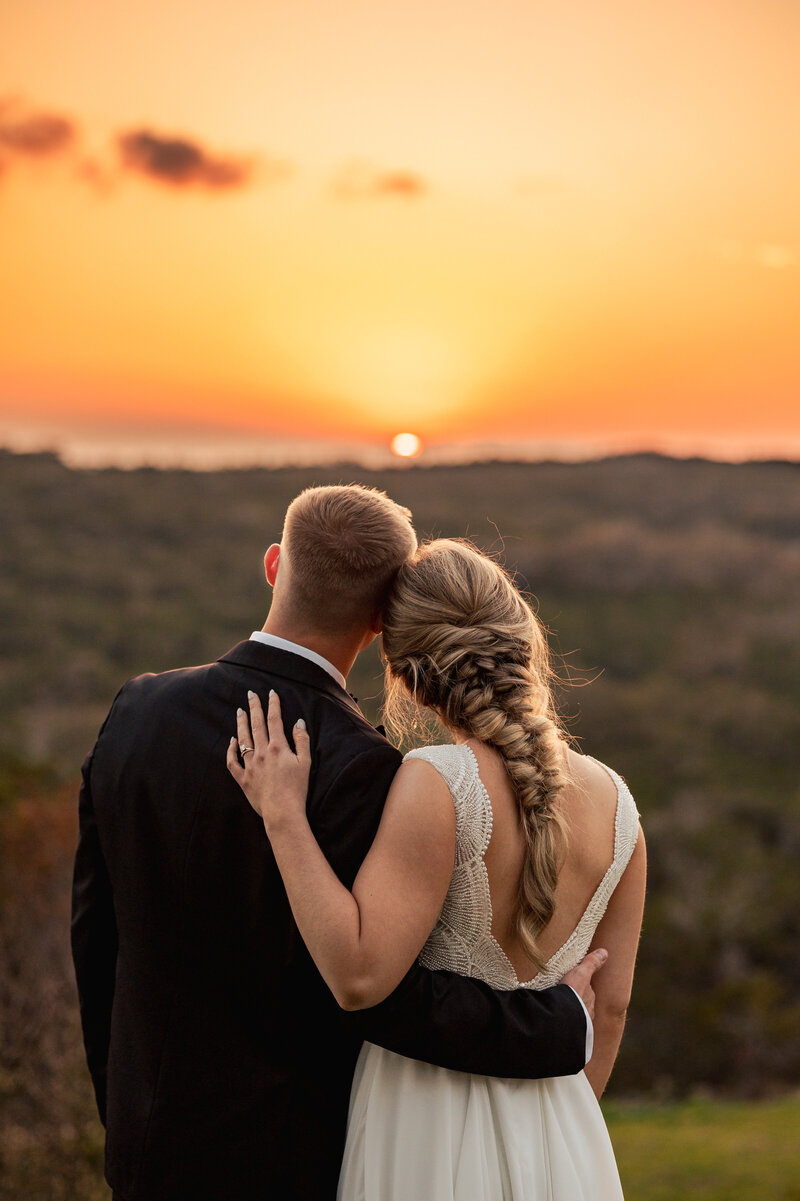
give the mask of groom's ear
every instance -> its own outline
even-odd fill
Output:
[[[370,631],[376,636],[381,634],[383,625],[382,618],[382,612],[378,611],[373,617],[370,622]]]
[[[266,578],[270,586],[274,587],[278,573],[281,547],[277,543],[271,545],[266,552],[264,559],[265,572]]]

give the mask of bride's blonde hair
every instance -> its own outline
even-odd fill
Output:
[[[517,908],[517,929],[526,953],[540,970],[544,965],[536,940],[553,915],[555,889],[565,846],[565,827],[558,796],[566,781],[563,736],[556,719],[551,688],[553,673],[545,635],[539,621],[503,568],[467,541],[440,539],[425,543],[400,569],[383,614],[383,647],[386,658],[386,720],[401,735],[407,731],[408,701],[431,710],[447,727],[495,747],[502,756],[516,793],[527,845]]]

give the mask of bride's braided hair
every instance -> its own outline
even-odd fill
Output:
[[[383,646],[387,661],[387,718],[397,731],[403,729],[408,696],[418,706],[429,708],[450,729],[460,731],[495,747],[502,756],[517,796],[527,848],[520,886],[516,926],[526,952],[540,970],[544,965],[535,941],[553,914],[555,889],[564,851],[565,826],[558,800],[565,782],[564,745],[555,716],[550,684],[552,670],[545,636],[539,621],[502,568],[467,541],[441,539],[426,543],[400,570],[383,614]]]

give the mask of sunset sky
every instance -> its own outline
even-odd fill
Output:
[[[173,445],[195,437],[358,441],[383,446],[400,429],[417,433],[426,444],[486,442],[704,448],[721,453],[800,452],[800,4],[795,0],[372,0],[136,0],[27,0],[3,6],[0,30],[0,439],[56,428],[116,438],[163,437]]]

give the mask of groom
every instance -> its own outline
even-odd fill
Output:
[[[350,887],[376,832],[387,791],[402,756],[364,718],[344,687],[347,671],[380,628],[380,611],[396,571],[417,546],[409,513],[378,491],[354,486],[311,488],[291,502],[280,543],[268,549],[264,565],[275,594],[266,625],[212,664],[131,679],[119,692],[84,767],[73,893],[72,942],[87,1057],[101,1118],[106,1126],[106,1175],[119,1201],[333,1201],[343,1148],[350,1083],[363,1038],[403,1055],[471,1073],[532,1078],[572,1074],[583,1068],[591,1029],[582,1000],[592,1009],[591,974],[602,962],[597,952],[569,976],[571,987],[496,993],[480,981],[414,966],[393,995],[374,1009],[343,1014],[324,984],[299,937],[263,826],[225,767],[226,747],[247,692],[279,689],[287,729],[302,715],[311,733],[313,766],[307,807],[314,832],[337,874]]]

